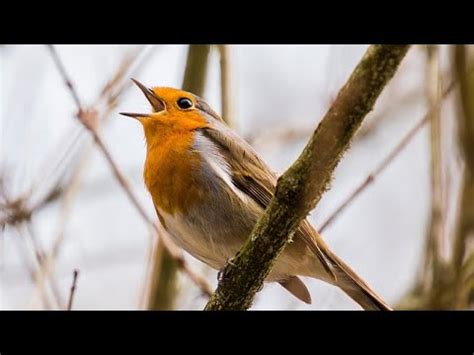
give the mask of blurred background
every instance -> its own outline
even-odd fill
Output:
[[[142,177],[145,152],[143,129],[134,121],[121,116],[117,112],[149,112],[145,97],[130,81],[131,76],[148,86],[184,87],[203,97],[216,112],[222,113],[227,122],[250,142],[275,171],[281,174],[297,157],[368,46],[269,46],[196,46],[178,45],[142,46],[67,46],[55,46],[54,54],[48,46],[0,46],[0,309],[67,309],[75,270],[78,274],[72,309],[203,309],[207,299],[185,274],[179,272],[119,185],[103,155],[76,117],[77,108],[53,57],[58,55],[84,107],[92,107],[98,112],[98,130],[114,160],[150,217],[157,219]],[[356,136],[351,147],[338,166],[330,188],[310,217],[332,249],[356,270],[390,305],[400,309],[455,309],[474,308],[474,211],[474,184],[468,158],[470,142],[474,142],[473,92],[472,70],[474,66],[472,47],[435,46],[413,46]],[[252,309],[360,309],[357,305],[336,288],[313,279],[307,280],[314,304],[308,306],[294,298],[277,284],[267,284],[257,297]],[[185,253],[189,265],[217,286],[217,273]],[[329,224],[324,223],[364,181],[369,183]],[[462,132],[473,132],[471,139]]]

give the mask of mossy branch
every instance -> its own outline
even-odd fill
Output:
[[[409,48],[409,45],[374,45],[369,48],[317,128],[298,159],[294,163],[278,180],[275,195],[262,217],[255,226],[249,238],[243,247],[224,269],[218,286],[205,308],[207,310],[247,310],[251,305],[255,295],[261,288],[277,256],[281,253],[300,223],[316,205],[327,188],[334,170],[344,152],[348,148],[351,139],[367,114],[371,111],[379,94],[393,76]]]
[[[147,308],[153,310],[170,310],[174,308],[175,301],[177,293],[177,276],[179,268],[178,262],[174,259],[166,249],[160,237],[154,250],[151,262],[151,272],[149,282]],[[203,95],[206,83],[208,60],[210,49],[210,45],[190,45],[188,51],[186,64],[182,86],[183,90],[191,92],[199,96]],[[161,233],[167,233],[163,229]]]

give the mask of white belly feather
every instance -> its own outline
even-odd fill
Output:
[[[256,204],[233,184],[228,165],[216,146],[209,139],[198,133],[193,148],[201,153],[203,159],[201,167],[201,176],[203,181],[202,188],[206,195],[210,195],[206,199],[210,203],[190,208],[184,216],[178,212],[172,215],[158,208],[158,212],[164,220],[167,230],[178,245],[195,257],[216,269],[222,268],[227,260],[237,252],[253,226],[258,216],[242,207],[249,204]]]
[[[264,210],[254,200],[241,191],[233,184],[229,166],[213,142],[198,133],[194,148],[202,153],[203,159],[200,172],[203,181],[201,185],[207,202],[192,207],[183,215],[177,212],[172,215],[158,208],[159,212],[165,223],[167,230],[178,245],[195,257],[219,271],[230,258],[236,254],[248,237],[254,225],[262,214]],[[268,279],[273,280],[283,279],[289,275],[295,275],[301,265],[302,260],[294,260],[284,253],[279,258]]]

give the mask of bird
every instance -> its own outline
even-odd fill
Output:
[[[151,113],[119,113],[135,119],[143,126],[146,144],[146,155],[143,174],[145,184],[151,196],[159,221],[177,245],[202,262],[217,270],[222,270],[226,264],[241,248],[272,198],[277,184],[277,176],[250,145],[224,122],[220,116],[200,97],[189,92],[169,87],[148,87],[136,80],[132,79],[145,96],[151,106]],[[365,281],[331,250],[308,220],[304,219],[300,224],[293,238],[278,257],[265,282],[276,282],[301,301],[311,305],[311,296],[301,277],[314,278],[338,287],[365,310],[391,310],[385,301],[371,289]]]

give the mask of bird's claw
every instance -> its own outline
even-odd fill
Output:
[[[234,266],[236,266],[233,261],[233,258],[229,258],[231,259],[228,259],[223,267],[218,271],[217,278],[218,282],[220,282],[224,279],[225,273],[226,270],[229,265]]]

